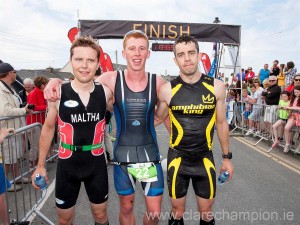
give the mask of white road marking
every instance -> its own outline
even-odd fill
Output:
[[[262,147],[255,145],[257,146],[253,146],[253,144],[240,138],[236,137],[233,137],[237,140],[250,147],[256,151],[275,161],[280,164],[293,171],[299,174],[300,174],[300,169],[298,169],[298,166],[290,162],[288,162],[279,157],[272,153],[267,153]]]

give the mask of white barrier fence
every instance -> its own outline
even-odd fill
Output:
[[[276,128],[274,125],[279,119],[279,111],[284,109],[279,109],[278,106],[271,106],[263,104],[256,104],[248,103],[241,101],[231,101],[227,103],[227,120],[232,129],[231,131],[231,135],[236,135],[249,136],[253,137],[257,139],[257,142],[253,145],[257,145],[259,142],[264,141],[270,145],[270,148],[268,152],[272,151],[275,147],[280,148],[286,153],[289,151],[295,154],[300,154],[300,110],[286,110],[286,119],[281,118],[281,122],[277,123]],[[290,127],[286,126],[288,120],[292,120],[294,124]],[[286,143],[286,136],[290,136],[290,143]],[[276,137],[277,140],[274,139],[274,133]],[[278,124],[282,125],[277,127],[277,126]]]
[[[35,190],[30,183],[31,181],[31,175],[35,168],[38,155],[38,144],[42,125],[39,123],[33,123],[29,125],[18,128],[12,122],[20,119],[24,121],[25,117],[0,117],[1,128],[6,127],[13,124],[16,132],[6,137],[0,147],[1,159],[2,164],[7,177],[12,185],[10,189],[6,188],[8,220],[9,224],[29,224],[27,220],[30,216],[35,215],[39,216],[46,224],[55,225],[50,220],[41,213],[38,209],[39,204],[43,201],[46,193],[39,190]],[[57,153],[53,154],[47,158],[46,168],[48,162],[50,162],[57,157]],[[32,116],[41,117],[42,113],[36,113]]]

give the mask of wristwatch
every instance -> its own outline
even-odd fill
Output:
[[[228,152],[228,154],[222,154],[222,158],[225,159],[232,159],[232,152]]]

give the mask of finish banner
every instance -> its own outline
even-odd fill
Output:
[[[80,35],[89,35],[96,39],[122,39],[127,32],[131,30],[141,30],[147,35],[150,40],[157,40],[174,41],[180,36],[184,34],[190,35],[197,39],[200,42],[213,42],[240,45],[240,38],[241,26],[237,25],[210,24],[194,23],[160,22],[162,21],[133,21],[111,20],[79,20]]]

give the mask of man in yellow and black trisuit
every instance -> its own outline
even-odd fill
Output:
[[[201,216],[200,225],[211,225],[215,224],[212,212],[212,206],[214,201],[216,186],[216,173],[212,150],[214,129],[215,125],[222,150],[223,161],[220,173],[227,170],[230,175],[229,180],[233,177],[234,167],[230,161],[232,154],[229,150],[229,131],[226,119],[225,96],[225,86],[223,82],[203,74],[199,71],[198,64],[201,58],[198,42],[193,37],[186,35],[182,35],[174,44],[174,61],[180,70],[180,74],[177,78],[166,84],[160,89],[159,96],[159,106],[157,110],[156,124],[158,124],[164,121],[170,133],[170,144],[168,153],[167,176],[169,194],[171,198],[172,210],[169,220],[169,224],[176,225],[183,225],[183,214],[185,210],[186,196],[190,180],[191,178],[193,186],[197,199],[198,209]],[[169,116],[169,120],[165,120]]]

